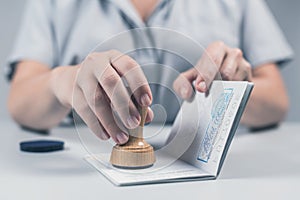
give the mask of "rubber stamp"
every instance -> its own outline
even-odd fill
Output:
[[[143,135],[143,129],[145,121],[147,114],[147,107],[138,107],[141,116],[141,120],[140,124],[137,128],[129,130],[129,139],[127,143],[122,145],[118,144],[113,147],[110,159],[110,162],[113,166],[121,168],[134,169],[145,168],[150,167],[154,164],[155,160],[155,156],[153,147],[144,140]]]

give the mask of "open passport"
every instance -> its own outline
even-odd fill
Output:
[[[228,150],[253,87],[253,83],[245,82],[219,81],[214,81],[211,86],[208,94],[196,93],[194,99],[190,102],[184,102],[181,107],[176,119],[166,135],[163,145],[155,150],[156,160],[155,164],[151,167],[146,169],[121,169],[113,167],[109,162],[110,153],[89,154],[84,158],[109,180],[117,186],[145,184],[183,181],[216,179],[220,172]]]

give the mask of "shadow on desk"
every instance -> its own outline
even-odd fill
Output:
[[[64,177],[68,176],[77,175],[75,176],[85,175],[88,173],[94,173],[94,171],[82,158],[86,153],[81,146],[77,144],[81,142],[78,140],[78,135],[74,134],[74,129],[70,128],[61,128],[53,130],[50,134],[38,134],[27,131],[22,130],[16,126],[10,126],[7,132],[7,136],[6,143],[1,145],[6,151],[5,158],[5,162],[1,163],[8,169],[12,170],[17,174],[48,176]],[[63,140],[65,143],[65,149],[61,151],[57,151],[45,153],[34,153],[24,152],[20,151],[19,146],[20,141],[35,140],[39,139],[54,139]],[[4,134],[4,138],[6,137]]]

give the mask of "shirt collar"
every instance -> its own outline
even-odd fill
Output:
[[[137,27],[141,28],[146,26],[146,25],[139,15],[137,11],[134,7],[130,1],[131,0],[107,0],[109,1],[116,5],[120,10],[121,11],[133,21]],[[159,0],[159,1],[154,10],[152,14],[153,14],[158,11],[157,10],[157,9],[161,9],[162,5],[167,1],[170,1],[168,0]]]

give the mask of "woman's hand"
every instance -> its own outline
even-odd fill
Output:
[[[84,62],[75,67],[76,72],[71,76],[69,81],[56,79],[53,84],[54,92],[61,103],[74,109],[81,117],[90,129],[101,139],[106,140],[111,137],[116,143],[121,144],[126,143],[128,139],[128,134],[117,124],[113,113],[116,112],[125,127],[129,129],[136,128],[139,124],[141,118],[137,109],[132,100],[131,93],[137,104],[141,106],[149,106],[152,101],[152,94],[146,78],[138,63],[130,57],[114,50],[106,52],[96,53],[89,54]],[[66,86],[65,89],[58,90],[58,84],[64,84],[71,81],[70,87]],[[149,109],[146,121],[149,122],[153,117],[153,112]],[[127,87],[122,79],[124,78],[128,85]],[[58,77],[63,72],[56,72]],[[63,69],[59,66],[58,71]]]
[[[193,96],[194,91],[192,83],[195,81],[195,89],[200,92],[206,92],[209,88],[212,82],[219,73],[223,80],[236,81],[251,81],[252,79],[251,66],[245,59],[241,50],[236,48],[231,48],[227,46],[222,42],[217,41],[213,43],[207,47],[206,51],[205,51],[195,67],[180,74],[178,78],[175,80],[173,85],[174,89],[181,98],[188,100]]]

